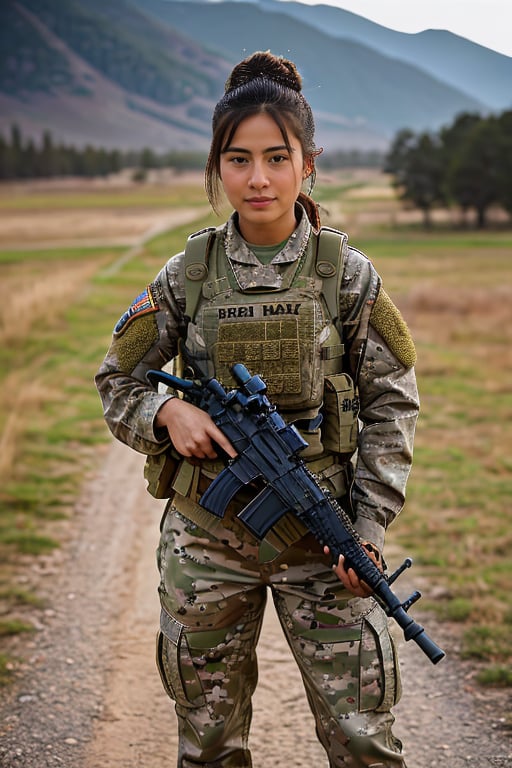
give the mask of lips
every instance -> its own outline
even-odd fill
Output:
[[[259,197],[254,197],[246,199],[246,201],[249,205],[257,207],[264,207],[272,203],[275,198],[271,197],[261,197],[257,196]]]

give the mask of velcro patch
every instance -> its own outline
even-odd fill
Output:
[[[114,333],[118,334],[125,330],[128,325],[135,319],[149,313],[158,311],[159,307],[151,291],[151,286],[148,286],[142,293],[137,296],[128,309],[122,316],[117,323],[114,329]]]
[[[370,323],[387,343],[391,351],[402,364],[408,368],[414,366],[416,362],[416,350],[408,327],[400,312],[385,291],[381,289],[371,312]]]

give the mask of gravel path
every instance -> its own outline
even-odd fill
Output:
[[[156,502],[146,493],[142,473],[143,458],[118,443],[106,448],[100,470],[79,501],[66,546],[31,570],[29,580],[47,600],[45,608],[36,610],[38,632],[28,640],[19,637],[13,650],[26,659],[13,686],[0,692],[0,765],[6,768],[172,768],[176,758],[176,729],[172,708],[163,691],[153,660],[158,611],[157,578],[154,554],[163,502]],[[473,681],[474,669],[457,658],[458,636],[451,627],[436,625],[433,616],[424,617],[415,605],[413,616],[427,626],[430,635],[447,651],[448,657],[434,668],[414,644],[401,642],[404,694],[397,709],[396,733],[405,742],[409,768],[483,768],[512,766],[512,742],[502,714],[511,708],[506,692],[478,688]],[[326,766],[326,759],[316,739],[298,674],[282,637],[272,608],[268,609],[259,650],[260,671],[251,741],[255,767]],[[404,575],[396,588],[400,595],[408,589]],[[421,588],[413,569],[406,576]]]

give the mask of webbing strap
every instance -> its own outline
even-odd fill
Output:
[[[189,236],[186,244],[185,253],[185,286],[186,300],[185,315],[193,320],[202,290],[203,283],[208,274],[208,258],[215,239],[216,227],[208,227]]]
[[[345,258],[347,251],[348,236],[344,233],[328,227],[322,227],[319,232],[317,242],[316,265],[316,272],[322,280],[322,290],[330,316],[333,321],[339,318],[339,298]]]

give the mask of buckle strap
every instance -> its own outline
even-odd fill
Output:
[[[330,346],[325,346],[321,348],[321,356],[323,360],[328,360],[341,357],[344,355],[345,348],[343,343],[340,344],[334,344]]]
[[[187,496],[192,492],[196,491],[199,479],[201,466],[192,464],[186,460],[184,458],[180,463],[172,484],[172,489],[181,496]]]

